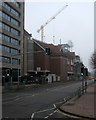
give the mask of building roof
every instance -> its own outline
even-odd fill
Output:
[[[29,34],[28,31],[27,32],[24,28],[24,36],[32,37],[32,34]]]
[[[74,58],[75,57],[75,53],[73,52],[62,52],[61,49],[62,45],[56,45],[45,43],[41,41],[34,39],[32,40],[36,43],[44,50],[46,49],[46,47],[50,48],[51,54],[51,56],[61,56]]]

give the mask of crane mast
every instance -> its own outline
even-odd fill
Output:
[[[43,37],[44,31],[44,27],[54,19],[55,19],[57,15],[61,13],[68,5],[64,5],[66,6],[62,6],[64,7],[62,8],[54,15],[46,22],[44,23],[46,24],[41,25],[41,27],[37,30],[38,34],[41,30],[41,40],[43,43],[43,39],[44,35]]]

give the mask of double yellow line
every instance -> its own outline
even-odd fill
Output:
[[[57,112],[63,114],[65,116],[72,118],[84,120],[89,120],[89,119],[78,117],[77,116],[68,114],[63,112],[59,110],[57,110]]]

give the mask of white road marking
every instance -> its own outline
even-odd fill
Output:
[[[31,118],[31,120],[33,119],[34,115],[34,113],[32,113]]]
[[[56,109],[53,113],[54,113],[58,111]]]
[[[36,96],[34,94],[31,96]]]
[[[54,108],[56,108],[56,106],[57,105],[53,104]]]
[[[51,109],[47,109],[40,111],[34,113],[40,113],[44,112],[55,109],[53,108],[49,108]]]
[[[20,99],[22,98],[18,98],[13,101],[16,101]]]
[[[55,113],[50,113],[49,116],[51,116]]]
[[[5,104],[13,102],[21,99],[23,97],[20,97],[13,100],[4,102],[1,103],[4,104]]]
[[[46,119],[50,116],[46,116],[46,117],[43,118]]]
[[[20,96],[14,96],[16,97],[5,99],[2,100],[5,101],[18,98]]]
[[[44,119],[46,119],[51,116],[58,111],[56,109],[55,111],[49,114],[48,116],[44,117]]]

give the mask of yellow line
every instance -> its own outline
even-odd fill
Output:
[[[81,119],[83,118],[72,115],[70,115],[66,113],[62,112],[59,110],[57,110],[57,112],[62,114],[68,117],[74,118]],[[88,120],[86,119],[84,119],[84,120]]]

